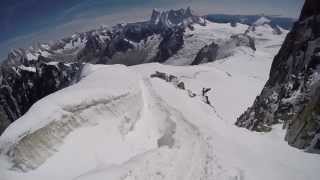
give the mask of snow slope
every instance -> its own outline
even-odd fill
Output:
[[[175,55],[170,58],[166,61],[166,64],[173,65],[188,65],[192,63],[200,49],[207,45],[211,44],[214,40],[217,43],[221,42],[230,38],[231,35],[237,34],[244,33],[248,26],[242,24],[238,24],[237,28],[232,28],[230,24],[222,24],[210,22],[208,21],[205,27],[197,24],[194,25],[194,30],[187,29],[184,35],[184,39],[185,43],[183,48]]]
[[[273,56],[276,54],[285,35],[275,35],[262,27],[251,34],[259,41],[255,52],[247,47],[237,48],[235,55],[212,63],[195,66],[175,66],[152,63],[128,67],[120,65],[87,65],[83,70],[81,82],[50,95],[37,102],[26,114],[10,126],[0,138],[0,180],[35,180],[39,179],[54,180],[98,180],[102,179],[123,180],[142,179],[191,180],[197,179],[220,180],[318,180],[320,156],[313,154],[309,154],[288,146],[284,140],[284,131],[278,126],[270,133],[254,133],[235,126],[236,118],[250,106],[263,87],[267,79]],[[211,42],[210,39],[227,39],[230,35],[244,31],[248,28],[235,29],[228,24],[213,24],[203,27],[197,27],[190,38],[199,39],[197,42],[190,39],[191,46],[186,45],[168,64],[178,65],[180,61],[189,61],[198,47]],[[179,89],[164,80],[150,77],[155,71],[165,72],[176,76],[185,83],[186,90]],[[203,87],[213,89],[208,93],[212,106],[204,103],[200,94]],[[198,95],[191,99],[188,90]],[[259,30],[264,33],[261,38]]]

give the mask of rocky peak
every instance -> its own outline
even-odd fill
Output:
[[[320,24],[320,8],[318,0],[307,0],[302,11],[300,18],[286,38],[279,52],[274,59],[271,69],[269,79],[260,95],[256,99],[253,105],[243,114],[237,120],[236,125],[255,131],[271,131],[273,125],[281,123],[287,131],[285,140],[292,146],[312,152],[320,153],[320,68],[320,59],[319,55],[320,49],[320,34],[319,30]]]
[[[302,21],[306,18],[310,17],[311,16],[315,16],[313,15],[319,14],[320,10],[320,1],[314,0],[306,0],[301,13],[299,20]]]
[[[151,17],[150,22],[154,24],[158,24],[158,23],[160,20],[161,12],[156,9],[153,9]]]
[[[206,23],[198,16],[194,15],[190,7],[186,8],[188,9],[183,9],[164,11],[159,11],[155,9],[153,10],[150,22],[158,26],[165,28],[171,28],[177,26],[187,26],[194,23],[202,24]]]
[[[271,20],[272,19],[264,15],[262,15],[250,25],[246,32],[246,33],[255,32],[256,32],[257,28],[263,27],[261,28],[266,29],[270,29],[272,30],[274,34],[278,34],[279,35],[283,33],[279,25]]]

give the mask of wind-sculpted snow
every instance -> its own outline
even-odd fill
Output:
[[[111,154],[106,155],[104,159],[109,157],[114,152],[119,160],[110,161],[114,163],[123,163],[119,174],[110,173],[104,176],[116,179],[128,172],[126,166],[131,167],[131,174],[143,179],[165,175],[165,179],[192,179],[205,176],[205,171],[207,151],[207,146],[198,129],[187,121],[182,114],[168,105],[159,97],[148,79],[143,79],[137,74],[122,66],[114,66],[110,67],[94,67],[92,71],[90,67],[86,67],[83,74],[86,76],[77,84],[51,95],[34,105],[27,114],[10,126],[0,138],[1,157],[9,160],[8,166],[11,171],[21,170],[27,175],[23,178],[28,179],[28,173],[41,172],[43,166],[50,166],[51,160],[57,157],[58,163],[65,160],[58,157],[62,154],[73,156],[63,149],[71,143],[68,139],[74,139],[73,135],[85,129],[92,131],[99,129],[106,134],[101,137],[94,133],[89,135],[90,139],[80,134],[84,141],[80,144],[71,147],[72,149],[87,146],[85,142],[95,139],[100,141],[104,150],[109,149]],[[96,166],[94,162],[87,170],[79,167],[74,168],[75,174],[69,173],[64,177],[84,179],[95,175],[84,172],[91,170]],[[82,165],[91,161],[85,156],[73,162],[64,162],[70,165]],[[147,174],[141,173],[145,166],[150,166],[154,168],[148,170]],[[93,147],[91,152],[84,151],[83,154],[94,154],[97,149]],[[185,164],[186,158],[191,158],[195,163]],[[117,80],[103,80],[108,77],[117,76]],[[181,171],[176,173],[169,173],[173,168]],[[154,163],[144,161],[149,158],[155,159]],[[108,88],[111,83],[113,88]],[[10,178],[10,173],[5,177]],[[71,101],[65,101],[67,97]],[[30,118],[36,118],[32,122]],[[142,164],[136,165],[137,161]]]
[[[102,119],[106,118],[106,120],[117,119],[119,122],[119,132],[123,135],[127,134],[133,127],[140,114],[143,104],[141,95],[141,91],[138,86],[132,84],[139,81],[133,73],[130,84],[128,80],[126,85],[117,86],[117,81],[107,81],[113,84],[115,92],[110,92],[103,88],[105,83],[96,79],[97,76],[118,76],[120,81],[124,73],[121,73],[121,66],[118,68],[111,69],[109,73],[95,72],[88,77],[84,77],[79,83],[62,92],[58,92],[35,104],[28,113],[19,120],[21,124],[12,125],[1,137],[1,153],[7,155],[12,163],[12,168],[26,171],[37,168],[58,151],[60,146],[68,135],[77,129],[87,126],[95,126],[99,123],[98,119]],[[89,85],[86,89],[82,87]],[[63,101],[67,98],[70,101]]]
[[[119,127],[120,134],[125,134],[132,129],[135,122],[139,116],[141,108],[139,105],[140,100],[139,95],[131,95],[125,94],[114,98],[97,100],[90,102],[86,102],[74,107],[62,107],[61,113],[63,114],[57,119],[50,119],[49,116],[47,120],[51,122],[43,127],[25,135],[15,144],[11,146],[7,153],[13,164],[12,168],[24,171],[35,169],[45,162],[52,155],[59,150],[59,146],[63,143],[64,138],[69,135],[72,131],[85,126],[94,126],[99,123],[89,114],[94,114],[99,117],[117,118],[123,123]],[[125,106],[130,106],[134,107],[127,110]],[[125,115],[121,112],[125,110]]]
[[[157,93],[152,84],[146,77],[143,85],[144,93],[144,97],[146,101],[147,108],[146,117],[141,120],[144,125],[150,125],[153,130],[159,131],[160,135],[156,140],[157,146],[132,158],[120,165],[99,168],[79,176],[76,180],[99,179],[103,178],[110,179],[129,179],[134,178],[143,180],[156,179],[190,179],[207,178],[207,173],[206,169],[207,165],[208,147],[198,129],[194,125],[187,121],[181,113],[167,104]],[[188,158],[189,164],[184,163]]]

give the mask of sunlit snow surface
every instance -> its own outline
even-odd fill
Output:
[[[285,35],[274,35],[269,27],[264,25],[251,34],[257,39],[257,52],[245,47],[239,47],[233,56],[212,63],[195,66],[176,66],[156,64],[146,64],[128,67],[120,65],[88,65],[84,68],[82,79],[79,83],[48,96],[39,101],[22,117],[10,126],[0,138],[0,180],[99,180],[103,179],[118,180],[162,180],[193,180],[197,179],[224,180],[318,180],[320,169],[320,156],[306,153],[291,147],[284,140],[284,131],[277,125],[271,133],[256,133],[234,126],[237,117],[251,105],[267,80],[273,57],[280,47]],[[245,31],[247,27],[239,24],[235,29],[228,24],[209,23],[206,27],[197,26],[195,31],[186,32],[194,35],[187,39],[188,44],[173,58],[169,59],[168,64],[180,65],[189,63],[199,49],[213,40],[227,39],[231,35]],[[185,84],[186,88],[199,95],[203,87],[210,88],[209,97],[213,107],[204,104],[199,96],[191,98],[186,91],[179,89],[160,79],[151,79],[150,75],[156,71],[165,72],[179,77]]]

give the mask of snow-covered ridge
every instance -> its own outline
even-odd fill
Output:
[[[6,127],[25,113],[35,101],[55,91],[65,87],[77,81],[76,75],[81,69],[82,63],[103,64],[119,64],[132,65],[153,62],[163,62],[183,47],[183,39],[184,25],[179,23],[172,27],[160,26],[149,21],[134,23],[120,24],[110,28],[104,27],[94,30],[82,33],[77,33],[71,36],[50,44],[38,44],[27,49],[22,49],[14,50],[9,54],[7,59],[1,65],[1,76],[3,80],[0,85],[3,94],[9,94],[6,96],[0,96],[1,105],[0,106],[0,114],[3,114],[4,122],[0,123],[0,135]],[[176,16],[181,23],[186,18],[191,18],[191,16],[186,17],[181,14]],[[188,24],[197,23],[195,20],[188,21]],[[45,77],[51,77],[46,81],[41,80]],[[22,82],[16,86],[14,82]],[[80,68],[72,68],[75,66]]]
[[[81,177],[85,179],[92,175],[85,173],[96,165],[90,151],[117,153],[118,155],[108,160],[106,156],[102,160],[127,164],[137,164],[138,159],[147,157],[155,159],[154,167],[170,170],[169,167],[180,168],[186,158],[190,157],[200,166],[196,167],[192,164],[184,166],[184,170],[167,176],[170,180],[182,177],[186,179],[193,179],[197,177],[204,177],[206,173],[204,167],[206,166],[207,146],[196,128],[185,119],[182,114],[169,106],[157,95],[149,79],[143,77],[123,66],[87,66],[84,70],[83,79],[77,84],[61,91],[53,94],[35,104],[26,115],[19,119],[19,123],[14,124],[0,137],[0,145],[2,154],[7,154],[10,161],[9,165],[11,170],[21,170],[26,173],[32,170],[40,169],[43,164],[52,162],[50,157],[58,157],[62,154],[68,155],[69,150],[61,151],[72,142],[77,142],[78,140],[69,141],[68,139],[80,132],[79,136],[82,140],[86,139],[85,135],[90,135],[90,142],[95,139],[102,143],[89,151],[81,151],[82,156],[74,170],[78,173],[84,173]],[[70,173],[66,173],[65,178],[77,177]],[[138,173],[144,166],[137,167],[133,172]],[[82,149],[84,144],[70,147]],[[106,81],[103,77],[113,77],[117,75],[116,79],[110,78]],[[144,174],[140,174],[141,179],[146,178]],[[185,174],[185,170],[190,170],[189,174]],[[85,133],[87,128],[91,135]],[[5,177],[11,177],[9,172]],[[155,172],[149,171],[149,173],[157,173],[155,168]],[[26,174],[25,178],[32,177]],[[117,178],[117,174],[111,176]],[[111,90],[109,84],[113,85]],[[132,156],[136,158],[133,162]],[[46,107],[44,112],[42,107]]]
[[[142,96],[141,91],[135,84],[139,81],[134,74],[130,75],[131,79],[125,79],[126,84],[117,83],[123,81],[124,75],[120,70],[125,71],[124,67],[118,66],[108,68],[104,68],[109,70],[107,74],[100,70],[92,74],[82,78],[80,82],[74,86],[66,89],[64,91],[53,94],[35,104],[26,115],[19,120],[21,123],[10,126],[0,139],[1,152],[5,152],[8,156],[12,158],[13,168],[19,169],[25,171],[37,168],[58,149],[60,144],[66,136],[76,129],[85,126],[93,126],[97,123],[97,118],[109,117],[108,120],[117,119],[123,122],[118,128],[124,136],[132,128],[135,121],[139,118],[142,107]],[[103,76],[118,76],[117,80],[110,79],[107,83],[102,79],[96,78]],[[109,86],[109,84],[113,84],[113,90],[101,87],[101,85]],[[45,111],[39,107],[47,107]],[[73,93],[72,97],[67,93]],[[95,114],[96,118],[91,117]],[[84,70],[88,73],[89,70]]]
[[[282,140],[283,132],[280,127],[269,135],[257,134],[238,128],[233,125],[236,118],[254,99],[256,94],[261,90],[265,81],[255,77],[259,75],[266,78],[268,74],[267,70],[249,71],[250,67],[262,68],[271,63],[258,49],[257,60],[250,60],[247,55],[234,56],[222,62],[218,61],[210,64],[190,67],[179,67],[156,64],[147,64],[129,67],[118,65],[89,65],[84,68],[81,81],[77,84],[49,96],[35,104],[27,114],[10,126],[0,139],[0,171],[5,180],[32,180],[42,177],[48,179],[77,179],[83,180],[136,178],[145,180],[152,179],[196,179],[200,177],[204,179],[218,179],[245,178],[250,180],[261,179],[290,179],[296,177],[317,180],[317,175],[319,158],[296,150],[290,147]],[[162,80],[149,77],[157,70],[175,75],[185,82],[186,87],[200,96],[191,98],[186,91],[181,90]],[[213,91],[208,94],[214,109],[202,102],[200,97],[202,87],[212,87]],[[265,166],[259,166],[260,162],[265,162]],[[233,101],[237,97],[243,97],[237,101]]]
[[[254,53],[242,43],[234,41],[234,37],[245,33],[249,39],[253,39],[255,46],[269,46],[268,50],[273,50],[272,46],[280,46],[282,38],[286,35],[287,31],[282,34],[274,34],[273,29],[268,26],[259,26],[253,31],[246,31],[250,28],[247,25],[239,24],[235,27],[230,24],[222,24],[207,22],[203,25],[194,19],[194,24],[190,24],[186,27],[177,25],[171,29],[167,27],[158,26],[149,22],[135,23],[118,25],[109,30],[105,27],[84,33],[79,33],[52,44],[40,44],[36,47],[31,48],[27,50],[20,49],[10,54],[8,59],[3,65],[2,75],[4,78],[4,82],[13,82],[5,85],[7,87],[13,86],[14,82],[8,79],[12,78],[26,81],[27,86],[23,85],[26,92],[15,88],[12,98],[7,98],[3,100],[8,104],[12,103],[12,99],[18,100],[18,106],[10,106],[10,110],[0,107],[0,109],[12,122],[24,114],[33,103],[48,94],[44,93],[38,97],[34,97],[30,99],[28,94],[34,91],[29,80],[21,76],[21,72],[29,75],[32,72],[41,75],[42,69],[37,67],[47,67],[48,71],[45,75],[49,75],[55,82],[48,81],[49,87],[55,84],[54,90],[42,91],[51,93],[75,82],[77,78],[72,75],[77,74],[76,69],[72,68],[72,62],[87,62],[97,64],[120,64],[131,65],[154,62],[161,62],[172,65],[192,65],[202,48],[214,43],[218,45],[219,51],[217,56],[214,60],[228,57],[238,53],[250,54]],[[190,9],[185,10],[169,11],[179,17],[198,18],[192,14]],[[64,76],[65,72],[57,65],[58,63],[65,67],[71,67],[68,76]],[[63,86],[59,86],[61,80],[57,77],[61,77],[68,80]],[[1,133],[8,123],[0,127]],[[31,82],[36,81],[30,77]],[[46,52],[51,54],[44,54],[41,52]],[[205,60],[202,63],[209,61]]]
[[[248,25],[238,24],[234,27],[230,24],[221,24],[208,22],[206,26],[195,24],[183,33],[184,45],[164,63],[146,63],[133,66],[115,65],[85,65],[79,78],[79,82],[45,97],[33,105],[27,113],[12,124],[0,137],[0,175],[5,180],[36,180],[40,179],[85,180],[103,179],[124,180],[138,179],[143,180],[157,179],[162,180],[192,180],[196,179],[239,180],[284,180],[299,179],[318,180],[320,156],[305,153],[289,146],[283,141],[284,131],[278,126],[269,134],[250,132],[234,126],[236,119],[254,100],[267,80],[273,57],[277,53],[286,34],[275,34],[265,25],[245,34],[255,40],[256,52],[247,46],[237,46],[237,44],[227,44],[232,36],[242,34],[248,29]],[[156,54],[159,41],[179,35],[169,31],[167,37],[156,34],[149,35],[146,41],[123,37],[117,42],[130,48],[126,49],[127,55],[118,52],[113,55],[124,61],[144,51],[147,45],[152,54]],[[213,42],[225,46],[228,55],[216,61],[195,66],[171,66],[190,64],[200,50]],[[163,80],[149,77],[157,71],[176,76],[184,84],[185,90]],[[92,34],[92,38],[88,39],[86,44],[94,49],[101,48],[100,40],[109,41],[109,35],[101,37],[97,34]],[[213,89],[206,95],[212,106],[204,103],[203,87]],[[145,26],[132,24],[127,30],[138,29]],[[119,33],[126,29],[122,24],[115,29]],[[46,62],[52,68],[60,65],[55,62]],[[21,66],[17,71],[28,70],[26,66]],[[145,61],[150,56],[141,55]],[[190,92],[196,94],[190,96]]]

